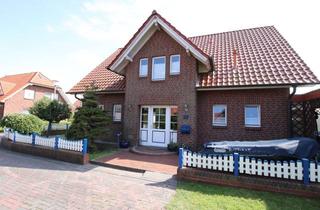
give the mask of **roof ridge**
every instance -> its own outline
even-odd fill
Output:
[[[253,30],[261,28],[268,28],[272,27],[275,28],[274,25],[271,25],[267,26],[254,27],[250,28],[242,29],[233,30],[222,32],[213,33],[209,34],[199,35],[188,37],[188,39],[190,39],[200,37],[215,35],[227,33],[231,33],[243,31],[249,30]]]

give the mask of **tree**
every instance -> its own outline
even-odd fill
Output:
[[[110,116],[107,116],[106,112],[100,109],[98,105],[97,98],[93,87],[85,92],[83,96],[82,102],[82,106],[78,108],[74,115],[74,118],[67,135],[68,139],[80,139],[87,138],[89,142],[89,150],[95,150],[96,148],[94,141],[102,137],[107,135],[109,131],[108,126],[110,124],[111,120]]]
[[[40,118],[40,119],[48,121],[48,135],[51,131],[52,123],[58,123],[62,120],[66,119],[70,117],[71,113],[69,106],[56,100],[51,100],[45,97],[44,98],[36,102],[29,110],[30,113]]]

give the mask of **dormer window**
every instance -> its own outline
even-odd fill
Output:
[[[142,58],[144,59],[140,59],[139,75],[139,77],[147,77],[148,73],[148,59],[146,58]]]
[[[170,75],[176,75],[180,74],[180,55],[171,55],[170,58]]]
[[[166,72],[165,67],[165,57],[163,56],[161,57],[154,57],[152,60],[152,80],[154,81],[165,80],[165,76]]]

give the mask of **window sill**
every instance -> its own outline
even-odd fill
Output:
[[[227,129],[227,125],[212,125],[212,128],[217,129]]]
[[[245,130],[259,131],[262,129],[261,126],[257,127],[258,126],[254,127],[256,126],[245,126]]]
[[[157,80],[153,80],[153,79],[150,81],[155,82],[164,82],[165,80],[166,79]]]
[[[171,73],[168,75],[173,76],[179,76],[181,74],[179,73]]]
[[[112,121],[113,124],[121,124],[123,122],[121,121]]]

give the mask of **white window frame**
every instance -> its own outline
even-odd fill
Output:
[[[152,81],[160,81],[165,80],[166,76],[166,57],[164,56],[159,56],[157,57],[153,57],[152,60]],[[154,60],[159,58],[164,58],[164,78],[154,78]]]
[[[244,108],[244,113],[245,123],[245,127],[261,127],[261,106],[257,104],[246,104]],[[248,107],[257,107],[258,109],[258,124],[248,124],[247,121],[246,114],[247,110],[245,109]]]
[[[34,90],[26,89],[24,91],[24,99],[30,100],[34,100],[35,96],[35,91]],[[32,97],[30,97],[31,95],[32,93]]]
[[[227,126],[227,105],[225,104],[214,104],[212,107],[212,125],[215,126]],[[214,110],[215,106],[224,106],[225,110],[225,122],[223,123],[216,123],[215,121],[214,112],[215,114]]]
[[[103,104],[99,104],[98,107],[100,109],[104,111],[105,110],[105,106]]]
[[[45,92],[44,95],[44,97],[49,98],[47,99],[53,100],[53,93],[47,92]]]
[[[141,58],[139,64],[139,77],[147,77],[148,75],[148,58]],[[142,65],[142,61],[146,61],[145,60],[147,61],[147,70],[145,74],[142,74],[142,67],[141,69]]]
[[[181,64],[181,58],[180,54],[174,54],[176,55],[171,55],[170,58],[170,75],[179,75],[180,74]],[[177,72],[173,72],[172,69],[172,58],[175,57],[179,57],[179,70]]]
[[[122,104],[113,104],[112,116],[113,122],[121,122],[122,120]],[[115,119],[115,118],[116,114],[115,116],[116,106],[120,106],[120,119]]]

